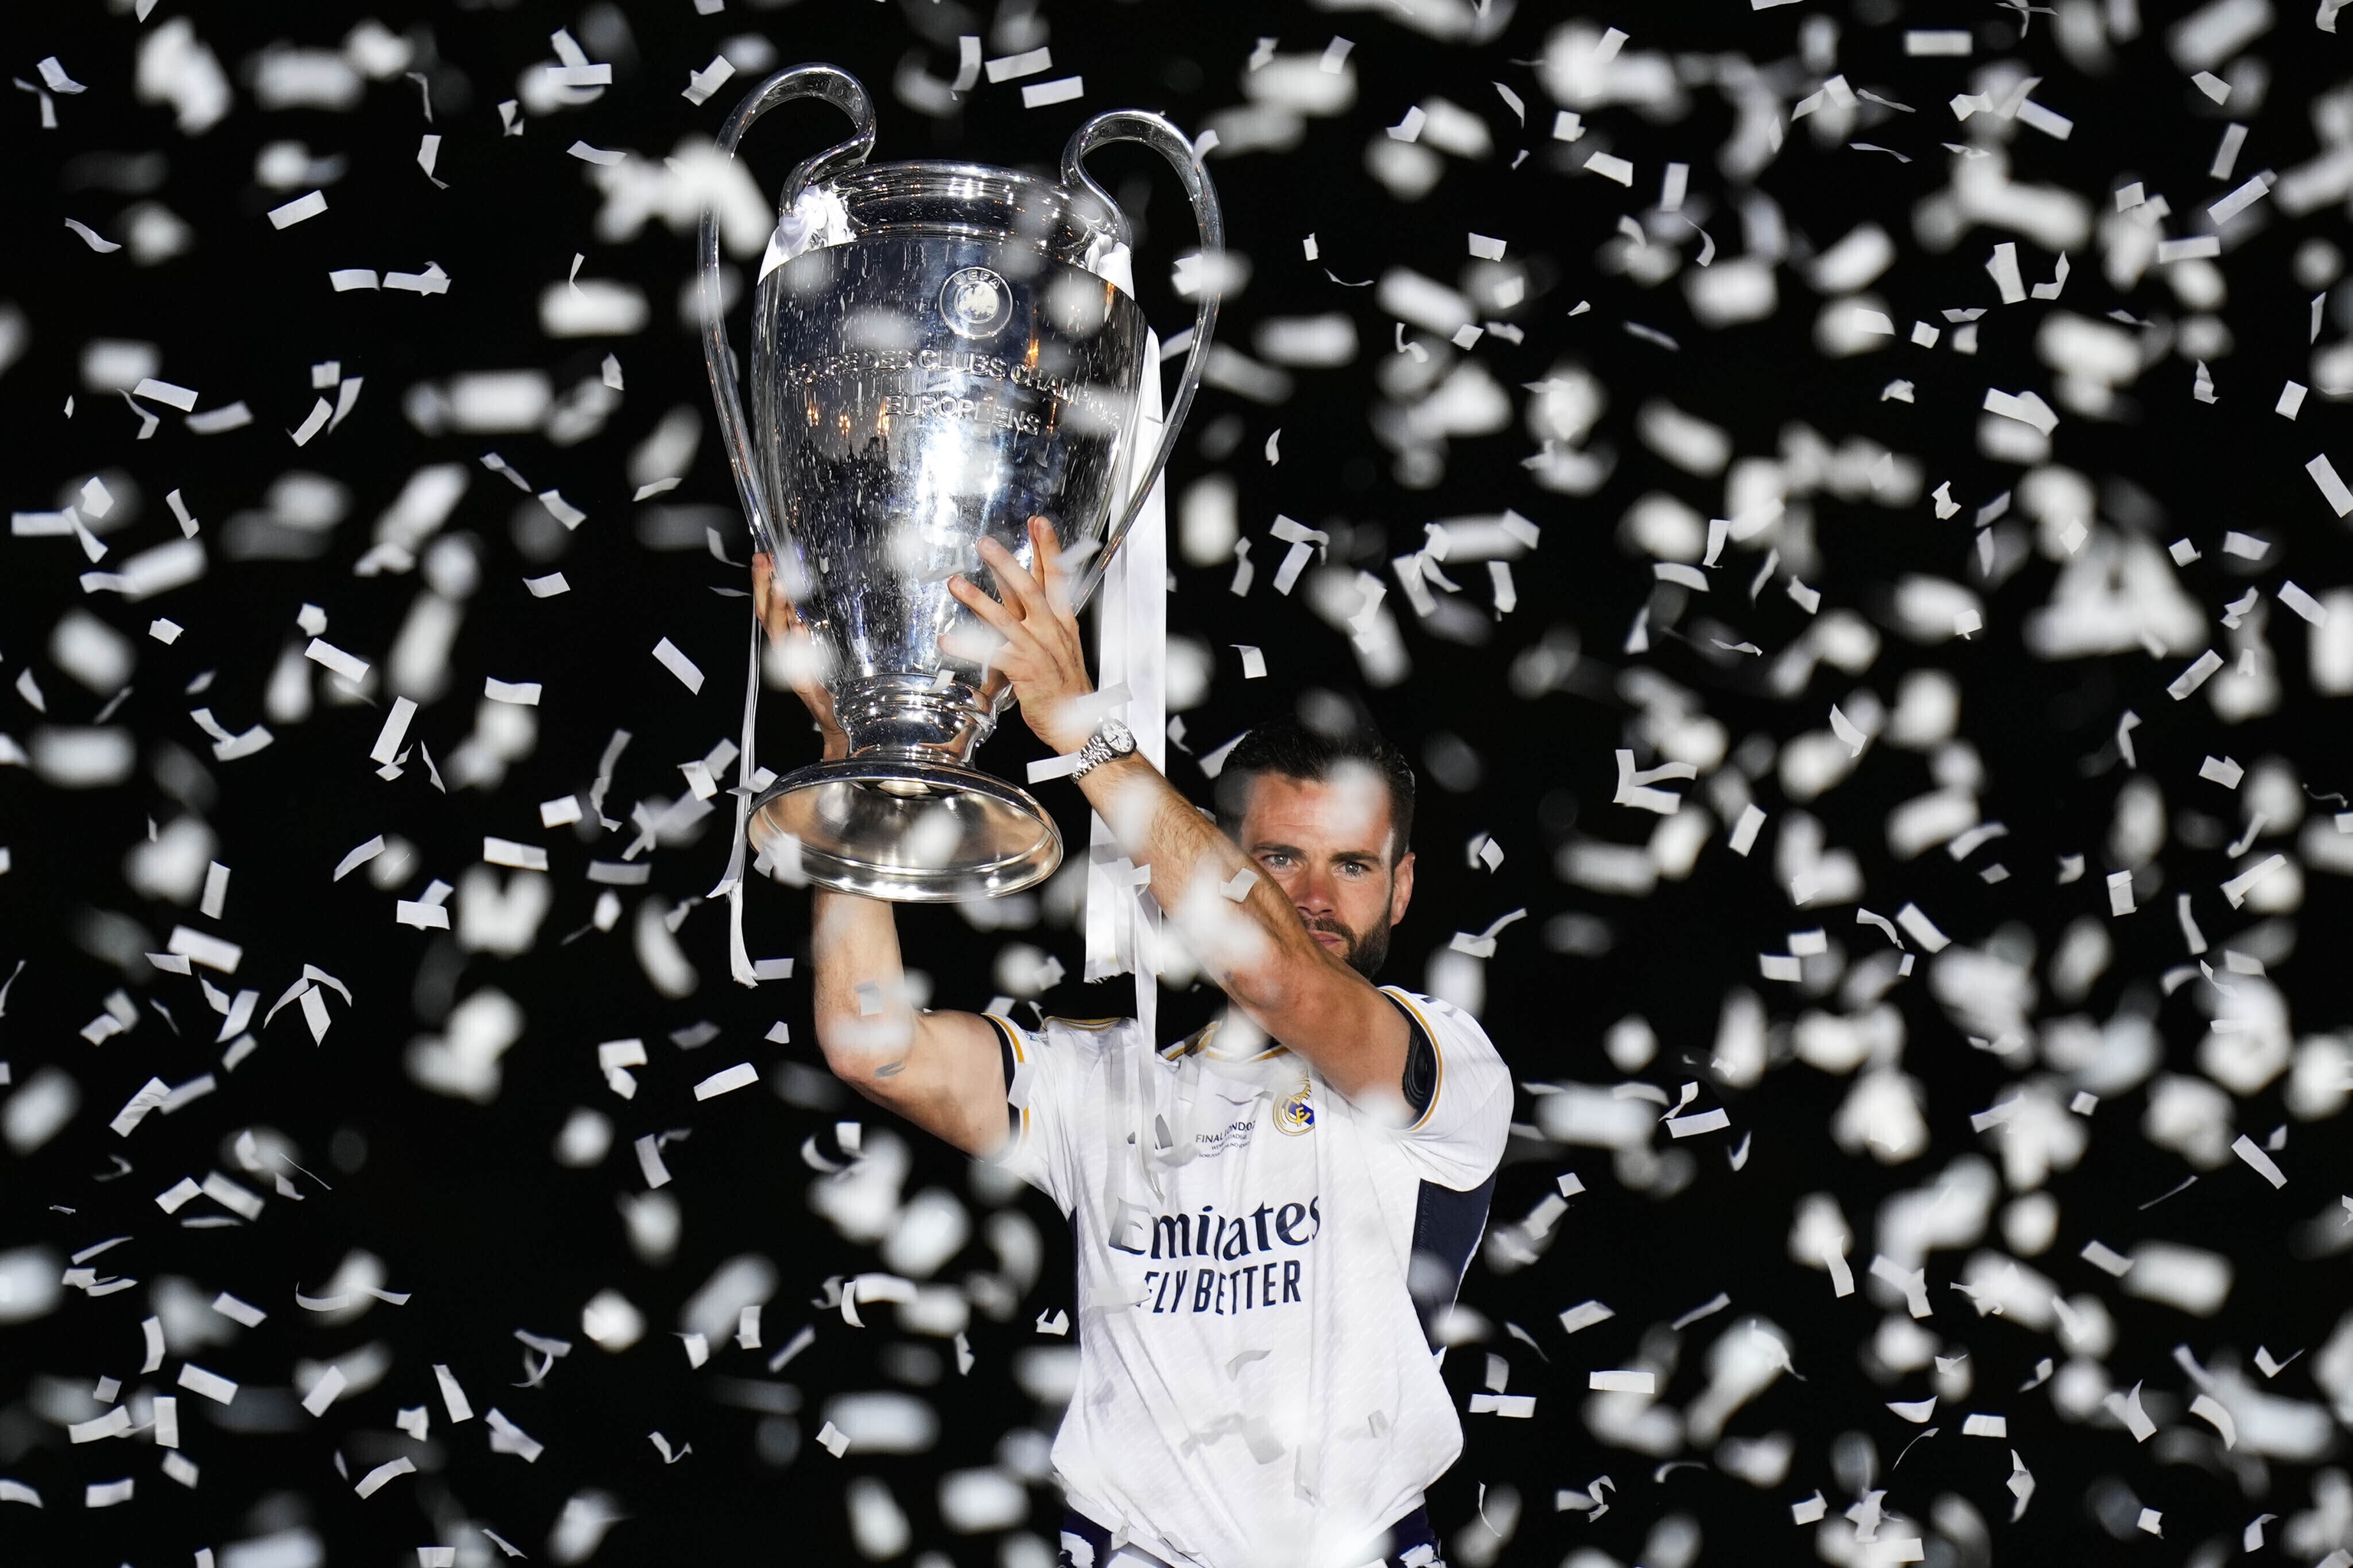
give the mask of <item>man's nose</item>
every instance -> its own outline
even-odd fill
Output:
[[[1332,881],[1325,874],[1311,868],[1303,872],[1293,884],[1291,892],[1294,903],[1303,915],[1313,916],[1329,913],[1336,907]]]

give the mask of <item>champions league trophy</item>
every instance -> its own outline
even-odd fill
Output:
[[[1074,609],[1091,595],[1171,454],[1197,384],[1218,311],[1213,278],[1205,278],[1186,367],[1148,464],[1134,452],[1148,336],[1131,281],[1128,220],[1082,164],[1104,142],[1141,141],[1173,164],[1189,194],[1205,260],[1221,251],[1222,223],[1215,193],[1189,142],[1164,117],[1128,110],[1095,115],[1072,136],[1061,158],[1061,182],[988,165],[930,161],[867,165],[876,119],[864,87],[840,69],[811,63],[770,76],[727,119],[718,145],[732,155],[753,120],[788,100],[820,97],[852,119],[854,135],[800,164],[787,178],[754,296],[748,423],[720,309],[717,224],[706,214],[701,228],[706,359],[734,474],[754,540],[811,636],[849,754],[788,773],[753,802],[748,835],[768,863],[797,854],[800,872],[822,886],[894,901],[937,902],[1010,893],[1038,884],[1060,863],[1061,835],[1032,796],[970,763],[1011,694],[1002,673],[942,650],[941,634],[977,625],[946,588],[953,574],[996,591],[976,543],[994,536],[1033,572],[1028,520],[1048,518],[1071,572]]]

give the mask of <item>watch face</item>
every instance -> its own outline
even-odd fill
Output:
[[[1135,742],[1133,733],[1123,721],[1115,717],[1106,717],[1101,724],[1101,734],[1105,743],[1115,754],[1124,755],[1134,750]]]

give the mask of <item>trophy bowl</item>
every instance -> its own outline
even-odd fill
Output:
[[[1065,149],[1060,182],[1009,169],[943,161],[867,164],[875,122],[864,88],[836,67],[811,64],[779,72],[749,93],[729,119],[720,143],[730,154],[757,115],[794,97],[822,97],[850,115],[856,134],[792,171],[754,290],[747,420],[720,310],[716,222],[707,215],[701,230],[706,360],[750,530],[807,630],[850,753],[786,774],[753,801],[748,833],[769,874],[892,901],[940,902],[1014,893],[1052,874],[1063,851],[1054,821],[1028,792],[972,765],[1011,694],[1001,673],[944,650],[944,634],[984,630],[947,590],[953,575],[997,591],[977,544],[993,537],[1034,572],[1029,519],[1047,519],[1082,606],[1171,452],[1215,323],[1215,291],[1204,288],[1186,368],[1154,453],[1135,450],[1148,332],[1133,291],[1128,220],[1082,168],[1084,154],[1108,140],[1143,141],[1176,167],[1192,201],[1205,257],[1222,246],[1218,202],[1190,143],[1158,116],[1118,111],[1089,120]]]

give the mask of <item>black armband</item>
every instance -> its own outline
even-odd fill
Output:
[[[1436,1093],[1438,1075],[1436,1049],[1412,1010],[1391,997],[1388,998],[1408,1022],[1409,1033],[1409,1047],[1401,1082],[1402,1095],[1418,1118],[1427,1114]]]

